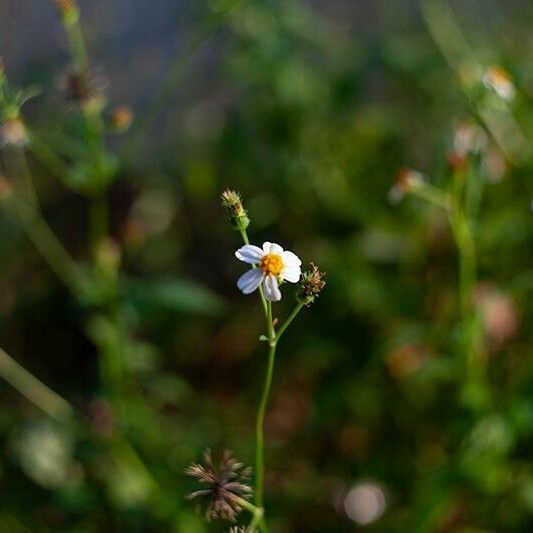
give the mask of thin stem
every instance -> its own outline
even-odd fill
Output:
[[[276,336],[276,342],[278,342],[285,331],[305,305],[305,304],[299,302],[288,317],[283,324],[279,329]]]
[[[145,135],[156,119],[161,110],[165,108],[171,98],[176,94],[176,90],[184,76],[191,61],[195,54],[206,40],[218,27],[232,10],[242,2],[242,0],[236,0],[227,7],[210,16],[207,19],[189,44],[185,49],[184,55],[179,55],[169,69],[151,104],[146,112],[136,122],[131,133],[130,140],[126,146],[123,154],[125,158],[137,153]]]
[[[275,341],[271,341],[269,346],[267,367],[263,389],[257,413],[256,424],[256,447],[255,470],[255,502],[258,507],[263,507],[264,477],[264,424],[265,414],[271,387],[273,374],[276,350],[276,345]]]
[[[88,58],[83,34],[79,20],[79,14],[75,17],[61,17],[61,19],[65,33],[67,37],[67,41],[74,63],[78,69],[83,70],[88,66]]]
[[[26,370],[4,351],[0,347],[0,375],[12,386],[36,406],[53,418],[59,421],[64,421],[70,418],[73,413],[73,409],[69,403]]]
[[[234,495],[233,500],[240,506],[245,509],[252,514],[252,520],[249,525],[246,529],[247,532],[254,532],[256,526],[264,525],[264,512],[263,508],[255,506],[250,502],[241,497]]]
[[[451,206],[451,200],[450,196],[446,193],[437,188],[427,184],[425,184],[422,186],[414,189],[410,191],[413,195],[425,200],[437,206],[442,208],[447,211],[449,211]]]
[[[75,262],[50,228],[38,210],[21,199],[15,196],[11,198],[16,216],[31,241],[47,262],[50,267],[62,282],[78,297],[83,276],[82,273]]]
[[[265,316],[267,313],[267,303],[262,286],[260,283],[259,288],[259,292],[262,305]],[[247,245],[249,244],[249,239],[247,233],[248,232],[244,229],[239,231],[242,237],[244,243]],[[258,267],[256,265],[252,265],[253,269]]]

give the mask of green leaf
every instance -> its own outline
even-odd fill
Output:
[[[222,313],[226,307],[224,301],[217,295],[205,286],[190,280],[182,278],[173,278],[160,279],[154,282],[141,282],[132,292],[134,301],[141,305],[154,306],[170,312],[188,313],[213,316],[216,316]]]

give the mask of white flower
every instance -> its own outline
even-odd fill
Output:
[[[236,257],[242,261],[257,266],[242,275],[237,282],[238,288],[245,294],[249,294],[256,290],[262,282],[265,298],[270,301],[278,301],[282,298],[279,288],[279,281],[288,281],[292,283],[297,283],[301,275],[301,261],[293,252],[285,251],[277,244],[264,241],[262,249],[254,245],[247,244],[235,252]]]

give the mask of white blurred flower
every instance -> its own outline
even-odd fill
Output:
[[[284,251],[282,247],[275,243],[263,242],[262,248],[248,244],[236,251],[235,255],[239,260],[257,266],[241,276],[237,282],[238,287],[245,295],[253,292],[262,284],[265,297],[270,301],[278,301],[282,298],[279,286],[279,281],[288,281],[292,283],[297,283],[301,275],[301,260],[292,252]]]
[[[346,495],[344,499],[344,509],[348,517],[360,526],[371,524],[380,518],[385,512],[387,505],[387,498],[383,489],[379,484],[372,482],[359,482],[352,487]]]
[[[493,66],[488,68],[483,75],[482,80],[483,84],[489,89],[493,90],[498,96],[504,100],[511,100],[515,95],[515,87],[512,79],[509,73],[501,67],[497,66]]]

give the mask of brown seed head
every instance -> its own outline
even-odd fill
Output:
[[[225,450],[218,465],[214,463],[210,449],[204,451],[203,464],[192,464],[185,470],[186,474],[196,479],[206,487],[188,494],[187,500],[200,499],[205,501],[207,505],[205,515],[207,520],[218,518],[234,521],[242,509],[240,502],[243,499],[247,500],[251,499],[253,491],[247,483],[251,473],[251,469],[246,467],[231,455],[231,451]]]
[[[313,303],[315,298],[320,294],[326,284],[324,280],[325,274],[319,270],[317,266],[311,263],[311,268],[303,273],[297,289],[297,300],[306,305]]]
[[[106,82],[105,78],[101,75],[96,73],[93,69],[88,68],[81,70],[74,67],[70,67],[58,77],[58,87],[67,101],[75,103],[81,107],[96,106],[100,105],[103,100],[105,90]]]

